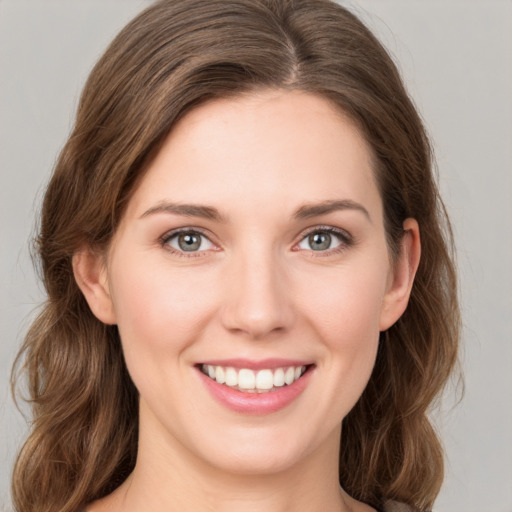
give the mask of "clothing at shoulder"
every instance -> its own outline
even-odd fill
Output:
[[[382,512],[418,512],[418,509],[415,508],[410,506],[403,503],[393,501],[386,503],[386,504],[383,509]]]

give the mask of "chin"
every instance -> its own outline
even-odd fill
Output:
[[[232,430],[221,438],[211,437],[209,446],[203,446],[202,453],[197,453],[200,457],[209,461],[209,465],[230,474],[244,476],[257,476],[274,475],[292,470],[299,467],[303,468],[304,461],[319,449],[321,442],[320,438],[311,435],[297,427],[293,428],[248,428]],[[337,431],[333,434],[339,439],[339,435]],[[301,437],[296,434],[303,434]]]
[[[213,464],[217,469],[230,474],[242,476],[249,476],[253,477],[258,476],[271,476],[291,470],[301,463],[301,458],[296,455],[280,452],[277,450],[242,450],[240,451],[227,454],[221,459],[216,459]]]

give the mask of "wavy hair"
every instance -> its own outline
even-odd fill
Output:
[[[107,248],[132,194],[152,158],[175,123],[190,110],[214,98],[226,98],[268,88],[304,91],[327,99],[355,122],[373,152],[375,174],[383,201],[385,226],[391,255],[396,254],[402,238],[402,222],[410,216],[417,220],[421,229],[422,256],[407,310],[394,326],[382,334],[375,367],[365,392],[343,422],[339,477],[341,485],[353,497],[380,509],[389,500],[398,500],[424,511],[430,510],[443,480],[443,451],[428,416],[430,406],[442,390],[456,362],[460,323],[450,225],[432,171],[431,147],[420,118],[388,53],[363,23],[350,11],[329,0],[162,0],[148,7],[120,32],[90,74],[79,103],[75,125],[59,157],[45,194],[36,246],[48,299],[28,332],[13,369],[13,387],[21,376],[27,377],[33,414],[32,430],[17,459],[12,482],[13,501],[17,512],[76,512],[80,507],[113,491],[130,474],[136,461],[138,429],[138,394],[126,370],[117,327],[103,325],[90,310],[75,281],[71,262],[73,254],[85,245],[102,251]]]

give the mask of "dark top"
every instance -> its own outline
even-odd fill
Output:
[[[398,503],[400,502],[392,501],[394,502],[389,502],[385,505],[383,510],[377,512],[417,512],[417,509],[403,503]]]

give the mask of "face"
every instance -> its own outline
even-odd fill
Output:
[[[94,312],[105,322],[117,323],[129,372],[140,393],[140,451],[167,452],[226,470],[249,473],[285,470],[321,453],[338,453],[341,422],[362,394],[374,366],[380,331],[387,328],[400,316],[404,306],[396,306],[398,283],[386,243],[381,199],[374,178],[369,148],[353,124],[323,99],[301,92],[266,91],[233,99],[214,100],[186,115],[173,130],[132,197],[108,253],[98,284],[104,292],[103,299],[88,299]]]

